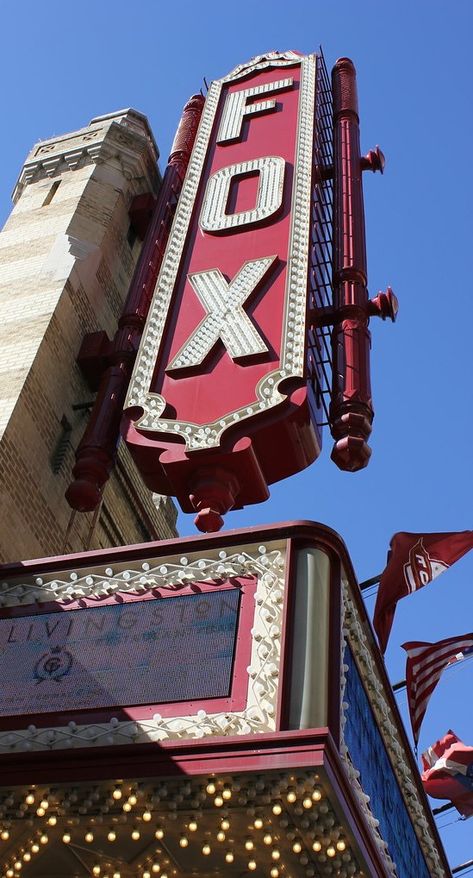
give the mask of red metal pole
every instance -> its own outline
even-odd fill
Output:
[[[99,503],[115,459],[121,415],[131,373],[167,242],[173,216],[188,164],[204,103],[203,95],[194,95],[185,106],[172,148],[157,202],[118,326],[117,330],[106,357],[106,368],[102,375],[97,395],[86,430],[76,452],[76,463],[73,469],[74,478],[66,492],[66,498],[71,508],[82,512],[94,510]]]
[[[333,264],[334,308],[336,319],[332,335],[333,366],[332,395],[330,410],[331,431],[335,442],[331,457],[341,470],[357,471],[367,465],[371,451],[366,441],[370,434],[373,415],[371,396],[369,359],[370,343],[368,320],[367,268],[362,183],[363,163],[360,152],[358,107],[355,68],[350,59],[342,58],[337,61],[332,73],[334,108],[334,213]]]

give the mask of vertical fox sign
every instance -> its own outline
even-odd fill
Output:
[[[332,92],[322,56],[289,52],[260,55],[211,85],[206,98],[196,94],[186,104],[129,292],[113,342],[102,331],[85,337],[77,360],[92,390],[98,391],[88,426],[76,452],[76,463],[66,497],[73,510],[90,511],[97,508],[115,456],[119,428],[150,490],[177,498],[185,512],[197,511],[196,526],[207,533],[221,528],[226,511],[267,499],[269,485],[307,467],[320,454],[322,422],[327,422],[335,441],[331,457],[340,469],[354,471],[367,465],[371,452],[367,443],[373,418],[369,361],[371,316],[395,319],[398,301],[390,289],[368,299],[362,172],[384,170],[384,157],[378,147],[361,157],[355,68],[348,58],[339,59],[332,70]],[[132,206],[130,217],[143,216],[142,204]]]
[[[316,57],[289,52],[258,57],[210,86],[125,403],[124,437],[150,488],[177,496],[185,510],[198,510],[197,526],[206,531],[220,528],[222,514],[233,507],[266,499],[269,484],[306,467],[319,455],[319,431],[310,416],[305,374],[307,290],[310,237],[310,210],[313,179],[314,114],[316,91]]]

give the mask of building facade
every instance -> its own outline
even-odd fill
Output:
[[[0,332],[0,514],[2,522],[0,557],[1,562],[175,536],[176,511],[171,501],[146,490],[124,445],[119,448],[116,465],[97,514],[73,514],[63,495],[71,478],[75,450],[83,434],[94,397],[75,361],[85,333],[103,330],[113,337],[141,248],[140,238],[130,220],[129,209],[134,197],[144,193],[157,194],[160,184],[157,147],[145,116],[131,109],[94,119],[86,128],[36,144],[25,162],[13,194],[14,208],[0,236],[0,293],[3,314]]]
[[[137,263],[143,230],[130,209],[136,196],[158,194],[157,148],[145,117],[131,109],[94,119],[86,129],[36,145],[27,160],[14,193],[15,207],[2,236],[4,319],[0,330],[2,534],[0,594],[0,875],[4,878],[217,878],[452,878],[348,554],[340,535],[320,523],[297,522],[175,539],[175,510],[170,501],[147,492],[124,444],[96,513],[72,513],[64,497],[97,382],[91,374],[101,358],[90,358],[84,374],[76,363],[84,336],[102,332],[113,338]],[[303,137],[304,115],[294,116],[294,130],[307,147],[305,172],[294,177],[307,196],[296,212],[306,232],[295,229],[286,260],[294,262],[294,249],[322,252],[322,287],[328,286],[328,250],[312,239],[330,207],[320,208],[324,182],[337,173],[327,161],[322,175],[313,147],[328,142],[330,95],[322,58],[289,52],[256,58],[268,82],[244,90],[249,65],[238,67],[225,86],[233,90],[228,125],[240,114],[278,120],[283,134],[287,125],[276,100],[246,107],[245,100],[275,90],[291,100],[324,91],[323,107],[310,105]],[[212,91],[192,149],[182,130],[174,152],[192,154],[166,251],[176,253],[175,237],[182,233],[182,204],[190,217],[200,197],[194,158],[204,165],[209,143],[202,144],[213,100]],[[211,428],[197,430],[197,474],[206,492],[196,506],[205,530],[212,531],[221,511],[212,478],[226,484],[229,474],[208,457],[199,471]],[[169,472],[154,490],[169,490],[188,462],[180,443],[165,440],[153,451],[152,466]],[[299,269],[299,312],[306,312],[307,259]],[[328,311],[323,299],[312,304],[312,348],[321,342],[314,330],[316,309]],[[300,382],[305,383],[305,332],[300,333]],[[227,282],[222,281],[228,324],[234,302]],[[247,177],[248,163],[228,165],[233,175]],[[166,312],[153,303],[156,320],[166,332]],[[280,64],[292,72],[283,81],[271,82]],[[194,428],[179,417],[172,426],[173,434]],[[228,223],[228,191],[220,206],[221,222]],[[294,421],[294,437],[299,441],[306,415]],[[297,90],[294,78],[300,65],[308,69]],[[137,362],[135,384],[141,388],[144,367]],[[369,309],[363,283],[363,331]],[[107,406],[98,409],[97,421],[107,424]],[[240,137],[240,129],[221,139],[229,145]],[[318,200],[311,201],[312,182],[319,180]],[[166,172],[153,223],[166,192]],[[278,168],[290,169],[291,161],[276,157]],[[359,150],[355,150],[357,179],[361,172]],[[210,333],[210,352],[221,336]],[[286,185],[287,211],[294,206]],[[234,448],[249,454],[249,442]],[[283,205],[274,201],[271,216]]]

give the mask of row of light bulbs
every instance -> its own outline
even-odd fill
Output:
[[[237,781],[232,783],[212,777],[197,786],[189,781],[172,791],[167,806],[175,808],[166,816],[175,820],[177,805],[193,793],[199,797],[202,804],[210,798],[216,808],[231,804],[232,797],[237,793],[237,804],[250,803],[247,813],[255,815],[253,822],[254,829],[264,829],[264,819],[258,813],[261,807],[260,802],[271,805],[272,814],[279,817],[285,808],[284,801],[297,816],[307,814],[311,821],[303,817],[301,826],[318,830],[311,832],[313,852],[321,855],[318,861],[338,863],[342,855],[344,864],[340,875],[358,874],[339,830],[320,834],[321,829],[331,830],[335,822],[328,805],[318,805],[323,798],[323,790],[318,786],[312,786],[319,776],[307,773],[305,777],[290,777],[282,775],[275,779],[257,777],[243,785]],[[162,783],[150,792],[148,785],[138,784],[131,788],[118,781],[106,795],[108,800],[120,804],[124,817],[117,820],[121,823],[142,798],[149,799],[144,811],[134,819],[148,824],[153,818],[154,805],[169,797],[169,787]],[[57,824],[57,816],[51,812],[50,803],[59,806],[52,794],[57,790],[39,793],[32,787],[24,798],[26,810],[36,804],[36,816],[45,818],[49,826]],[[265,845],[272,845],[270,878],[278,878],[281,865],[279,849],[273,844],[273,837],[268,830],[262,838]],[[292,832],[287,832],[295,855],[309,863],[302,840]],[[248,836],[243,845],[249,857],[247,863],[250,873],[258,868],[254,852],[254,841]],[[219,844],[225,842],[230,823],[227,815],[223,815],[216,837]],[[10,863],[4,874],[5,878],[12,878],[20,872],[23,865],[19,856]],[[161,867],[156,863],[143,867],[142,878],[158,873]],[[91,805],[103,798],[97,789],[92,792],[87,790],[87,802]],[[78,800],[77,791],[69,792],[63,801],[64,806]],[[106,837],[111,844],[117,840],[117,827],[110,827]],[[231,864],[236,856],[229,845],[224,853],[225,862]],[[202,856],[208,856],[212,850],[211,844],[205,839],[201,848]],[[88,844],[94,841],[93,828],[89,826],[83,838]],[[96,864],[94,875],[104,878],[118,878],[118,873],[101,876],[100,865]],[[141,835],[139,825],[135,825],[131,832],[131,839],[138,841]],[[181,832],[179,843],[183,848],[189,845],[189,836]],[[198,830],[197,820],[191,819],[187,827],[190,834]],[[72,843],[71,831],[65,830],[62,841],[66,844]],[[9,839],[9,830],[5,826],[0,832],[0,838],[5,841]],[[154,836],[160,841],[165,831],[157,826]],[[21,855],[25,863],[31,858],[30,851],[22,851]],[[287,829],[288,823],[285,814],[280,826]],[[4,802],[14,805],[11,793]],[[162,871],[159,878],[169,878]],[[97,823],[102,823],[102,817],[97,816]],[[81,806],[78,813],[84,813]],[[255,810],[253,803],[259,805]]]
[[[210,796],[214,796],[214,803],[218,808],[231,799],[233,792],[240,793],[238,804],[245,804],[244,799],[250,800],[263,792],[269,795],[273,798],[279,796],[279,787],[288,785],[284,779],[269,783],[261,779],[255,781],[242,788],[238,782],[223,782],[211,778],[204,787],[196,790],[192,784],[187,782],[169,798],[178,801],[194,793],[201,796],[203,791]],[[104,796],[96,790],[83,796],[82,807],[91,807],[101,798],[105,801],[111,800],[119,803],[125,794],[126,800],[122,806],[125,811],[131,810],[138,802],[138,797],[148,796],[159,801],[169,796],[169,790],[165,783],[160,785],[150,794],[141,789],[139,785],[131,789],[127,797],[125,787],[117,781],[112,791]],[[37,795],[41,797],[36,809],[37,816],[44,816],[50,804],[47,798],[51,796],[50,789],[38,795],[33,786],[25,797],[24,802],[19,804],[16,816],[20,816],[31,806],[37,804]],[[294,788],[289,785],[287,794],[287,802],[292,803],[304,790],[305,786],[303,781],[299,779]],[[6,808],[13,808],[16,800],[10,791],[4,798],[0,806],[0,813],[5,817]],[[70,802],[76,803],[78,799],[77,792],[73,791],[65,796],[62,804],[66,805]],[[304,800],[306,808],[311,806],[307,796]],[[317,791],[312,798],[317,801]],[[56,807],[61,807],[58,801]]]

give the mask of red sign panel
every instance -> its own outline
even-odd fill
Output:
[[[199,509],[198,526],[207,531],[219,528],[221,512],[267,498],[269,484],[306,467],[319,453],[319,436],[310,419],[305,379],[307,290],[317,56],[300,56],[291,52],[260,57],[239,68],[210,87],[125,405],[124,435],[148,485],[154,490],[176,495],[185,510]]]

